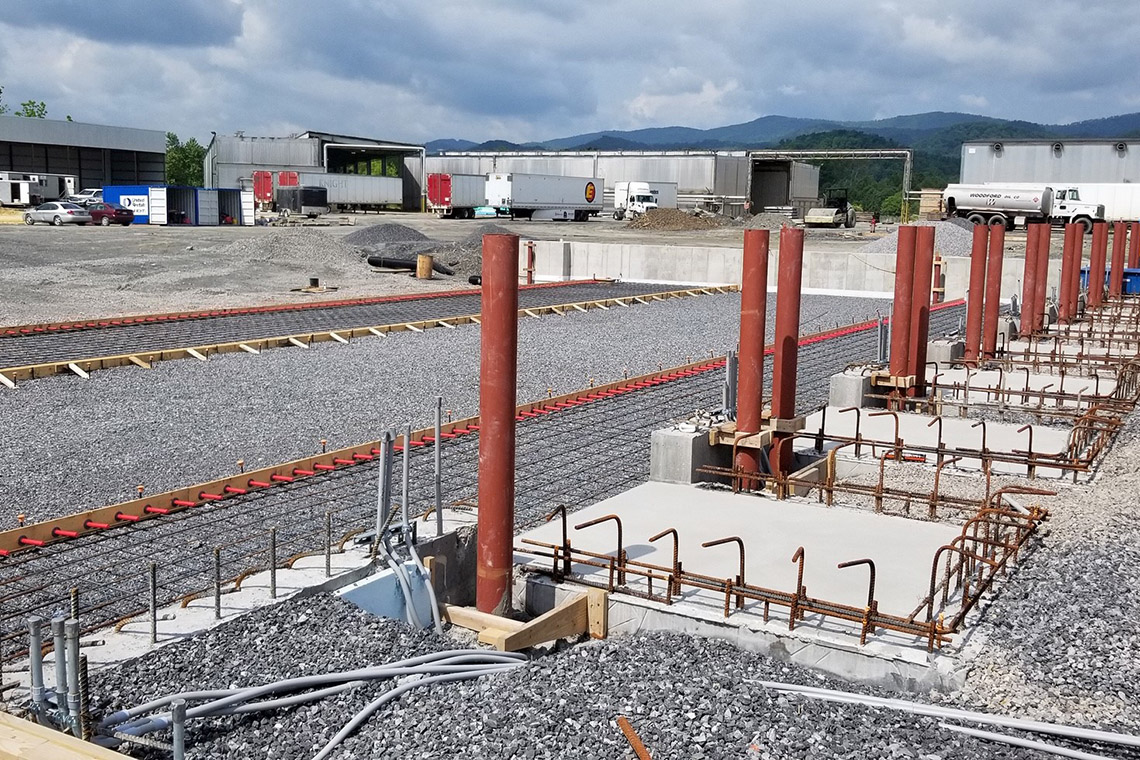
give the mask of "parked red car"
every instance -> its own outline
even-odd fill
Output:
[[[133,221],[135,212],[119,204],[99,201],[91,203],[87,206],[87,210],[91,217],[91,222],[107,226],[113,223],[129,226]]]

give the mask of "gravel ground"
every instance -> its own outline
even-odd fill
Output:
[[[936,720],[854,706],[840,706],[780,695],[749,681],[777,680],[844,689],[844,683],[738,650],[726,642],[657,634],[559,646],[512,672],[408,693],[382,710],[342,745],[333,758],[597,758],[634,757],[615,722],[619,715],[627,715],[655,758],[741,758],[755,736],[758,757],[785,760],[796,758],[1032,758],[1037,754],[980,743],[939,728]],[[280,678],[354,668],[459,646],[453,639],[411,631],[403,624],[371,618],[340,599],[322,595],[308,600],[292,600],[242,617],[189,640],[179,642],[92,678],[96,715],[175,691],[263,683]],[[382,683],[347,692],[312,706],[251,717],[190,723],[188,758],[263,758],[278,760],[310,757],[355,711],[391,685]],[[235,673],[234,662],[247,664]]]
[[[939,222],[927,222],[921,221],[912,223],[912,226],[933,226],[935,230],[935,252],[945,256],[961,257],[970,255],[972,248],[972,232],[955,221]],[[883,237],[869,243],[860,248],[860,252],[871,253],[896,253],[898,245],[898,228]]]
[[[251,469],[314,453],[324,438],[332,449],[374,439],[381,427],[411,421],[416,427],[429,425],[436,394],[458,418],[477,411],[479,330],[469,326],[357,340],[348,346],[320,344],[307,351],[273,350],[256,357],[233,354],[203,362],[161,362],[150,371],[117,370],[93,374],[87,381],[59,376],[26,384],[16,393],[0,394],[0,419],[5,419],[11,445],[0,448],[0,524],[11,524],[19,513],[32,522],[134,497],[138,483],[154,493],[232,473],[239,458]],[[724,352],[737,343],[739,295],[727,294],[569,316],[523,320],[520,329],[520,400],[531,400],[621,378],[624,371],[634,375]],[[809,332],[870,317],[885,304],[881,300],[804,296],[802,330]],[[769,332],[774,324],[774,303],[770,302]]]

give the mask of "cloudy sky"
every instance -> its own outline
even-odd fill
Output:
[[[788,3],[757,0],[609,0],[448,0],[389,2],[382,0],[183,0],[132,4],[29,0],[4,0],[0,32],[0,79],[5,104],[31,99],[47,102],[49,118],[160,129],[207,141],[211,132],[280,135],[310,129],[415,142],[448,137],[537,141],[592,131],[678,125],[706,128],[742,122],[769,114],[859,120],[935,110],[960,111],[1055,124],[1140,110],[1135,40],[1140,38],[1140,19],[1129,0],[940,0],[797,0]]]

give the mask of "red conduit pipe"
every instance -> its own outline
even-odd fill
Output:
[[[967,311],[964,359],[968,366],[976,366],[981,344],[986,263],[989,228],[983,225],[974,225],[969,286],[967,297]]]
[[[760,432],[762,421],[763,374],[766,321],[767,274],[770,234],[768,230],[750,230],[745,230],[744,237],[738,364],[737,421],[736,429],[739,433],[752,434]],[[739,448],[734,466],[749,473],[760,473],[759,453],[757,449]],[[740,486],[747,489],[753,482],[742,478]]]
[[[1058,322],[1068,324],[1071,320],[1071,315],[1069,309],[1069,301],[1070,283],[1073,266],[1073,254],[1075,243],[1074,233],[1076,232],[1077,226],[1073,224],[1066,224],[1064,228],[1062,262],[1060,282],[1058,288]]]
[[[1000,296],[1004,249],[1005,229],[1004,225],[995,225],[990,228],[989,250],[986,271],[985,300],[983,323],[983,358],[992,359],[996,356],[997,334],[1000,310]]]
[[[1130,225],[1130,243],[1128,261],[1128,268],[1136,268],[1140,267],[1140,222],[1132,222]]]
[[[1073,260],[1070,275],[1068,295],[1069,303],[1068,307],[1071,321],[1076,321],[1078,317],[1078,301],[1081,288],[1080,279],[1080,271],[1083,263],[1084,249],[1084,226],[1080,224],[1075,224],[1073,234],[1074,241],[1073,252]]]
[[[1037,263],[1037,290],[1035,298],[1035,307],[1033,329],[1039,331],[1044,329],[1045,304],[1048,291],[1049,267],[1052,229],[1049,223],[1037,224],[1038,230]]]
[[[772,379],[772,420],[784,420],[794,418],[796,414],[795,400],[798,353],[798,338],[800,317],[804,229],[781,228],[778,263],[778,283],[775,324],[775,346]],[[773,471],[780,477],[786,477],[790,471],[792,456],[792,446],[785,442],[791,437],[786,433],[776,433],[773,437],[772,451],[775,455],[769,458]]]
[[[1039,224],[1029,224],[1026,230],[1027,239],[1024,257],[1023,282],[1023,289],[1021,301],[1021,318],[1019,335],[1023,337],[1030,335],[1033,331],[1034,316],[1038,310],[1035,303],[1037,289],[1036,284],[1038,268],[1037,263],[1039,240]]]
[[[519,239],[518,235],[491,234],[483,236],[481,318],[481,358],[479,422],[477,569],[476,605],[484,613],[501,614],[510,609],[515,490],[515,418],[517,371],[518,305],[518,263]]]
[[[1093,226],[1090,256],[1090,267],[1088,285],[1088,304],[1092,307],[1098,307],[1103,304],[1105,286],[1108,234],[1108,226],[1106,222],[1095,222]]]
[[[1117,221],[1113,227],[1113,244],[1111,264],[1109,276],[1109,296],[1116,299],[1123,294],[1123,281],[1127,250],[1127,225],[1123,222]]]
[[[890,374],[897,377],[909,375],[909,351],[911,327],[910,323],[914,282],[914,267],[916,236],[916,226],[900,226],[898,230],[898,238],[895,273],[894,296],[891,321]]]
[[[925,382],[925,372],[929,335],[929,320],[932,292],[932,283],[935,237],[935,228],[931,226],[917,227],[916,237],[910,325],[910,349],[908,353],[909,374],[915,375],[916,379],[915,386],[907,390],[907,395],[911,397],[924,394]]]

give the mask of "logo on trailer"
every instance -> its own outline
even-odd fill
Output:
[[[585,187],[585,197],[586,201],[590,203],[594,202],[596,195],[596,188],[594,182],[588,182]]]

